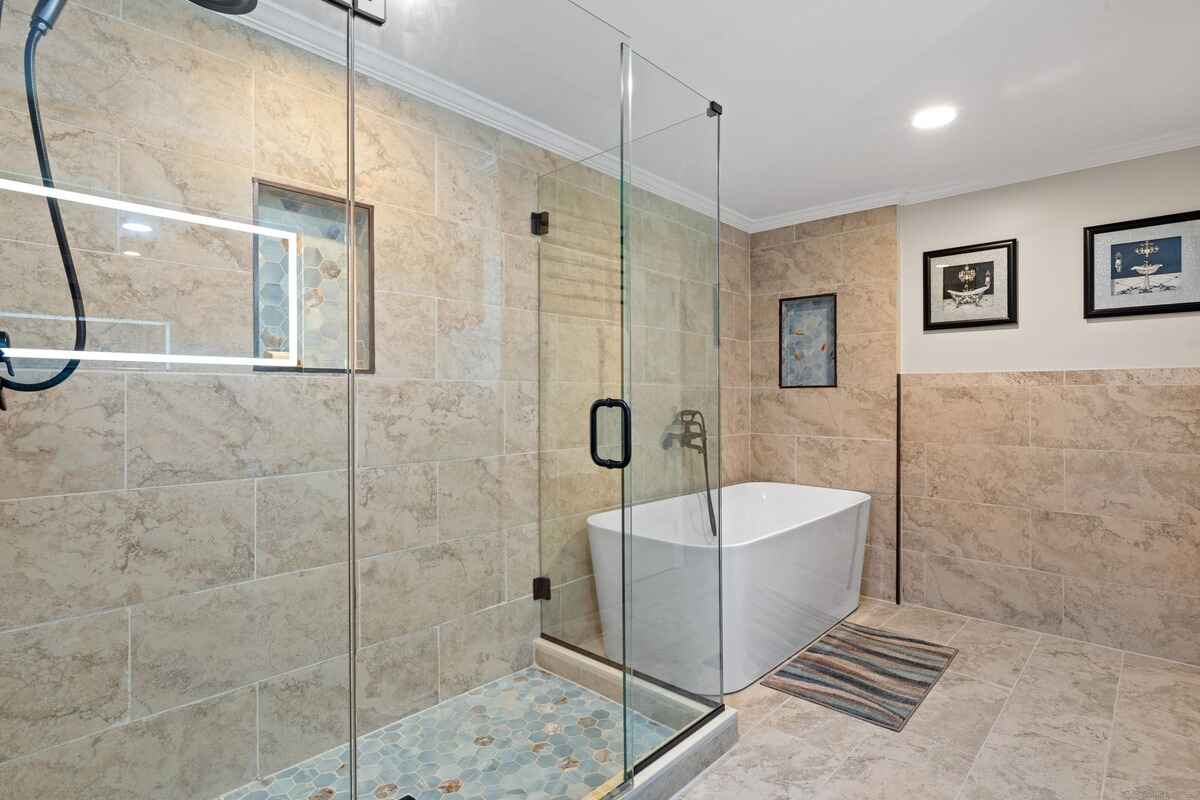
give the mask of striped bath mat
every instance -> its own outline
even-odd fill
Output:
[[[893,731],[900,731],[957,654],[957,649],[906,637],[871,628],[843,622],[829,631],[763,681],[764,685],[848,714]]]

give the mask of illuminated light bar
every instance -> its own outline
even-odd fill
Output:
[[[0,178],[0,189],[85,205],[109,208],[115,210],[280,239],[288,242],[288,283],[292,306],[289,310],[289,349],[283,357],[235,357],[145,353],[134,353],[41,349],[5,348],[5,356],[12,358],[56,359],[119,362],[170,363],[204,365],[295,367],[299,365],[296,347],[299,335],[297,307],[300,300],[297,237],[296,233],[263,226],[185,212],[13,180]]]

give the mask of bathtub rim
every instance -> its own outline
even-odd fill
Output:
[[[786,534],[798,528],[818,522],[870,502],[873,498],[873,494],[847,489],[771,481],[745,481],[720,488],[724,489],[752,485],[795,487],[839,494],[854,498],[852,502],[819,515],[806,518],[802,522],[769,531],[748,540],[734,543],[719,541],[721,550],[734,550],[758,543],[766,539]],[[618,528],[600,524],[594,520],[609,515],[624,515],[624,506],[617,506],[610,509],[592,513],[586,519],[589,535],[595,530],[620,536],[624,533]],[[633,504],[629,509],[661,503],[669,503],[704,494],[705,489],[688,494],[656,499]],[[690,543],[674,542],[650,536],[641,537],[678,546],[701,549],[716,549],[716,543]],[[724,503],[720,502],[718,491],[719,526],[724,534]],[[638,536],[635,530],[632,536]]]

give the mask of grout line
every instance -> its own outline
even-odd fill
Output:
[[[958,791],[955,795],[955,800],[962,800],[965,792],[980,756],[986,748],[989,741],[992,737],[997,725],[1007,709],[1012,697],[1022,680],[1035,652],[1045,635],[1039,633],[1038,639],[1030,650],[1012,688],[1008,690],[1008,694],[1000,710],[989,729],[988,733],[976,752],[969,768]]]
[[[1121,686],[1124,677],[1126,653],[1122,650],[1121,659],[1121,665],[1119,670],[1113,707],[1113,715],[1111,724],[1109,728],[1108,740],[1102,767],[1100,800],[1104,799],[1111,760],[1112,752],[1114,745]]]

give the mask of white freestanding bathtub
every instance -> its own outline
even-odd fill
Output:
[[[871,496],[859,492],[779,483],[751,482],[720,489],[722,528],[724,671],[723,690],[727,693],[745,688],[854,610],[858,602]],[[704,492],[636,505],[629,509],[628,566],[631,570],[627,613],[631,619],[627,662],[638,671],[698,695],[716,695],[719,669],[714,619],[717,602],[717,547],[710,530]],[[622,586],[623,564],[621,508],[589,516],[588,527],[606,656],[622,662]]]

